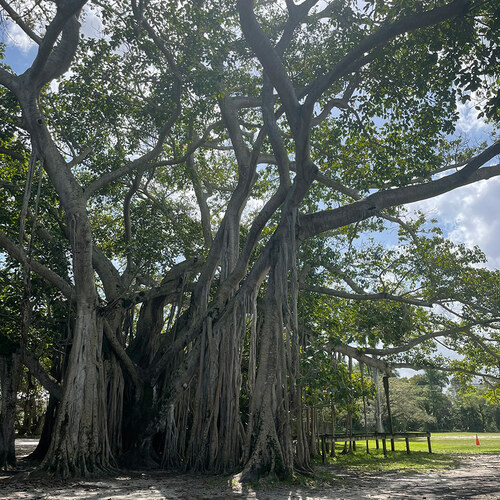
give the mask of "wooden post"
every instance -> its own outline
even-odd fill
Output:
[[[334,457],[336,453],[335,448],[335,437],[334,439],[336,428],[336,412],[334,402],[333,404],[333,400],[331,404],[332,420],[331,422],[332,426],[332,437],[333,435],[332,441],[332,445],[330,453],[330,456]]]
[[[384,457],[387,457],[387,455],[386,440],[384,436],[382,439],[382,441]]]
[[[353,413],[353,392],[352,369],[352,358],[353,357],[349,356],[348,361],[349,388],[349,402],[347,418],[347,422],[349,441],[349,451],[350,455],[353,451],[352,438],[352,434],[353,430],[352,427],[353,419],[352,421]]]
[[[335,442],[336,420],[336,411],[334,401],[334,397],[332,393],[331,400],[331,427],[332,441],[332,445],[330,453],[330,456],[334,457],[336,453],[335,448]],[[333,351],[332,356],[332,368],[335,373],[337,369],[337,360],[336,353],[337,352]]]
[[[325,464],[326,458],[325,439],[325,435],[321,435],[321,450],[322,460],[322,464]]]
[[[409,437],[407,435],[405,438],[406,446],[407,455],[408,454],[410,454]]]
[[[428,432],[427,433],[428,450],[430,454],[432,453],[431,442],[431,434],[432,433]]]
[[[391,436],[391,450],[394,451],[395,449],[394,443],[393,430],[392,415],[390,405],[389,382],[389,378],[386,374],[383,378],[383,382],[386,399],[387,409],[388,412],[389,428]]]
[[[369,444],[367,434],[368,433],[367,428],[367,420],[366,399],[365,393],[364,376],[364,365],[361,361],[358,366],[360,366],[361,380],[363,396],[363,400],[364,422],[364,426],[366,445],[366,453],[369,454]]]

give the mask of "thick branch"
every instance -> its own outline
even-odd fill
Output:
[[[341,344],[332,346],[334,351],[351,357],[367,365],[377,369],[385,373],[390,374],[390,368],[384,361],[370,357],[365,354],[360,350],[356,348],[352,347],[348,345],[339,345]]]
[[[26,35],[39,45],[41,44],[42,40],[22,19],[20,15],[9,5],[9,3],[4,0],[0,0],[0,4],[3,8],[9,15],[14,22],[23,30]]]
[[[211,222],[210,207],[208,206],[207,199],[208,195],[203,190],[199,175],[195,165],[193,155],[189,155],[186,164],[191,179],[200,211],[200,215],[203,235],[206,247],[209,248],[213,242],[213,238],[211,226]]]
[[[265,71],[269,76],[273,85],[276,89],[282,101],[287,117],[292,129],[296,127],[300,105],[293,86],[284,67],[279,55],[259,25],[253,9],[254,5],[254,0],[238,0],[237,5],[240,17],[240,23],[245,37],[261,63]]]
[[[478,372],[471,370],[459,367],[454,367],[434,365],[435,364],[418,365],[410,363],[391,363],[391,368],[396,369],[404,368],[416,370],[417,371],[431,368],[435,370],[452,373],[462,373],[484,378],[494,379],[492,380],[500,381],[500,377],[495,376],[490,374]]]
[[[459,367],[454,367],[440,366],[432,364],[419,365],[411,363],[388,363],[382,360],[376,359],[365,355],[363,350],[346,345],[340,345],[340,344],[333,347],[334,351],[351,357],[367,365],[375,368],[389,375],[391,374],[392,370],[403,368],[412,369],[417,371],[430,368],[445,372],[456,373],[463,373],[495,380],[500,380],[500,378],[493,375],[474,371]]]
[[[453,174],[427,183],[377,192],[360,201],[332,210],[327,210],[313,214],[302,216],[299,221],[300,225],[299,234],[301,239],[308,238],[320,233],[366,219],[373,216],[378,216],[382,209],[431,198],[468,184],[500,175],[500,167],[480,167],[500,153],[500,142],[497,142],[472,160],[461,170]]]
[[[369,300],[376,301],[387,300],[425,307],[432,307],[433,303],[417,299],[394,295],[385,292],[379,293],[351,293],[340,290],[335,290],[333,289],[305,284],[301,284],[300,289],[326,295],[353,300]]]
[[[447,19],[460,16],[464,14],[471,0],[455,0],[449,4],[439,7],[401,19],[392,23],[384,25],[376,32],[363,40],[345,56],[330,72],[319,78],[310,86],[309,93],[304,106],[312,111],[314,104],[331,85],[343,76],[359,69],[367,60],[365,55],[375,48],[380,46],[399,35],[437,24]]]
[[[31,354],[25,351],[23,359],[24,363],[31,373],[52,396],[59,401],[62,399],[62,386],[48,373],[44,369],[37,358],[36,358]]]
[[[29,265],[33,271],[42,277],[50,284],[61,291],[67,298],[71,298],[73,289],[71,285],[53,271],[34,260],[30,260]],[[25,251],[15,244],[0,230],[0,246],[4,248],[12,258],[21,263],[28,263],[28,256]]]
[[[119,360],[120,360],[130,376],[136,388],[136,399],[139,400],[142,390],[142,379],[141,374],[117,339],[108,322],[105,319],[103,328],[105,336]]]
[[[19,85],[18,83],[19,77],[9,72],[4,68],[0,68],[0,85],[3,85],[17,95]]]
[[[280,130],[277,124],[276,117],[273,109],[272,90],[272,86],[267,74],[264,77],[262,97],[262,112],[266,131],[273,150],[278,168],[280,179],[280,184],[289,187],[291,183],[290,176],[290,168],[288,154],[282,139]]]
[[[245,170],[245,165],[248,165],[250,154],[246,146],[238,120],[237,108],[234,105],[234,101],[224,95],[223,97],[219,99],[219,107],[220,107],[224,123],[227,129],[238,164],[240,176],[243,173],[241,169]]]
[[[400,353],[405,352],[420,344],[424,343],[425,341],[440,337],[445,337],[462,333],[468,335],[473,325],[466,325],[436,332],[432,332],[412,339],[405,344],[397,347],[379,349],[377,348],[362,348],[363,352],[370,354],[383,356],[387,356]]]
[[[63,74],[67,71],[75,53],[79,40],[79,31],[80,25],[77,19],[79,13],[81,9],[87,2],[87,0],[66,0],[58,9],[54,18],[48,27],[46,32],[40,44],[37,55],[31,67],[25,73],[29,83],[35,86],[38,91],[45,84]],[[61,34],[61,38],[56,47],[55,44]]]
[[[2,147],[0,147],[0,154],[2,154],[10,157],[19,161],[23,162],[26,160],[23,154],[20,153],[16,151]]]

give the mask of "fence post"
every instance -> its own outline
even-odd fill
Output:
[[[392,415],[390,405],[389,382],[389,378],[386,374],[383,378],[383,384],[386,398],[387,410],[388,412],[389,428],[391,436],[391,451],[395,451],[394,439],[393,434],[393,430]]]

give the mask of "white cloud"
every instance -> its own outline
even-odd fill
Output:
[[[84,7],[84,13],[81,20],[82,22],[81,31],[86,37],[91,38],[102,38],[103,24],[98,14],[99,14],[95,7],[89,6]]]
[[[26,54],[30,49],[36,45],[34,41],[24,33],[24,32],[18,25],[5,16],[5,33],[6,43],[17,48]],[[81,19],[82,24],[81,28],[81,32],[89,38],[98,38],[102,37],[103,24],[96,11],[94,8],[85,6],[84,13]]]
[[[468,134],[474,131],[481,131],[489,127],[483,118],[477,118],[480,111],[475,108],[477,100],[473,98],[471,101],[467,101],[465,104],[460,102],[457,103],[457,110],[459,114],[459,119],[457,123],[457,131]]]
[[[26,35],[18,25],[9,20],[7,21],[6,32],[7,44],[12,45],[16,47],[25,53],[26,53],[36,44],[33,40]]]
[[[409,205],[408,209],[420,209],[429,217],[434,217],[438,219],[438,225],[443,228],[445,235],[455,242],[465,244],[469,247],[476,245],[480,247],[488,258],[488,267],[500,270],[500,179],[494,178],[463,187],[438,197]]]

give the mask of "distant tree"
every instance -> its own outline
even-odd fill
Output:
[[[429,425],[436,423],[436,418],[426,410],[426,394],[421,387],[413,383],[411,379],[403,378],[393,378],[390,384],[390,394],[391,410],[394,430],[402,432],[407,431],[420,431],[427,430]],[[385,405],[383,407],[383,418],[387,419],[387,409]]]
[[[416,375],[410,379],[413,383],[421,388],[425,401],[425,407],[428,414],[434,416],[434,422],[430,422],[426,427],[426,430],[433,431],[450,431],[454,429],[455,424],[453,408],[454,404],[452,400],[444,391],[449,381],[449,377],[444,373],[434,370],[425,370],[423,375]]]
[[[493,401],[488,399],[486,395],[487,388],[483,386],[476,386],[463,393],[459,392],[457,394],[454,406],[454,410],[456,417],[458,430],[474,432],[500,432],[500,401]]]

